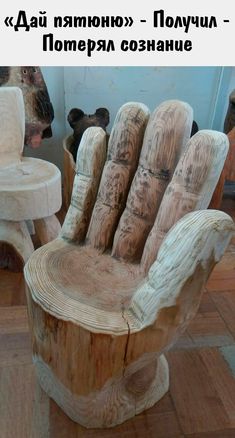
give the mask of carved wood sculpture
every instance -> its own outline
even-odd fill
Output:
[[[16,87],[1,87],[0,92],[0,128],[1,132],[0,145],[0,267],[8,267],[13,270],[20,270],[33,250],[33,246],[26,221],[33,221],[39,238],[42,244],[49,241],[58,236],[60,225],[54,213],[60,209],[61,203],[61,192],[60,171],[52,164],[39,159],[29,158],[23,158],[22,154],[24,143],[25,122],[23,97],[20,89]]]
[[[71,127],[74,131],[72,135],[66,137],[63,142],[64,158],[63,196],[63,204],[66,210],[68,209],[70,204],[75,174],[76,161],[77,157],[77,153],[81,140],[82,136],[86,129],[93,126],[97,126],[102,127],[106,132],[106,127],[109,122],[109,111],[105,108],[98,108],[95,113],[90,115],[86,115],[81,109],[73,108],[69,113],[67,119]]]
[[[231,181],[235,181],[235,90],[233,90],[229,97],[229,102],[227,112],[224,123],[224,132],[227,134],[229,142],[229,150],[224,166],[223,170],[220,177],[214,193],[210,204],[210,208],[216,208],[216,209],[220,208],[223,196],[224,186],[226,180]]]
[[[31,67],[25,66],[21,67],[0,67],[0,86],[15,86],[21,88],[23,95],[25,107],[25,136],[24,143],[34,148],[39,147],[43,138],[48,138],[52,136],[51,124],[54,118],[54,111],[41,70],[38,66]]]
[[[105,133],[99,128],[89,128],[85,133],[80,144],[72,200],[59,238],[39,249],[31,256],[25,268],[30,322],[33,339],[33,357],[39,381],[42,387],[72,419],[87,427],[112,427],[152,406],[165,394],[169,386],[168,366],[164,354],[185,328],[198,309],[203,287],[215,263],[219,261],[235,229],[232,219],[222,212],[209,210],[190,212],[207,207],[225,160],[228,147],[227,137],[221,132],[201,131],[189,140],[192,123],[192,109],[185,102],[168,101],[161,104],[149,118],[149,110],[142,104],[128,103],[119,110],[110,137],[106,162],[105,157]]]
[[[77,155],[77,151],[79,147],[81,140],[82,136],[86,129],[93,126],[97,126],[102,127],[105,131],[109,121],[109,111],[105,108],[100,108],[96,109],[95,113],[87,115],[82,110],[77,108],[72,108],[69,113],[67,119],[71,127],[74,131],[71,141],[70,146],[70,151],[72,154],[74,160],[76,163]]]

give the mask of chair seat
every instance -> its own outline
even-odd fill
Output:
[[[30,158],[23,157],[21,161],[0,169],[0,219],[14,221],[31,220],[44,218],[52,215],[60,209],[61,205],[61,175],[59,169],[53,164],[40,159]]]
[[[101,256],[100,252],[93,248],[84,246],[80,247],[59,238],[37,250],[30,258],[25,269],[25,273],[30,289],[35,291],[34,300],[50,313],[51,308],[61,319],[70,320],[95,332],[95,327],[102,331],[102,327],[119,331],[126,330],[126,324],[122,317],[123,310],[129,306],[132,297],[144,276],[139,265],[119,261],[107,253]]]

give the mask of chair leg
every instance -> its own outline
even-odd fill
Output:
[[[41,245],[43,245],[53,240],[58,237],[59,232],[60,234],[61,227],[60,223],[56,216],[54,215],[53,215],[48,217],[40,219],[34,220],[34,225],[36,234],[39,240]]]
[[[19,272],[23,270],[23,267],[34,250],[33,244],[26,224],[24,221],[18,222],[8,221],[4,220],[0,220],[0,268],[7,268],[15,272]]]

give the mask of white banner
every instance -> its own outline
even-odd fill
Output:
[[[19,2],[8,1],[2,3],[0,15],[0,35],[1,65],[94,66],[177,66],[234,65],[234,58],[233,49],[235,26],[234,19],[234,1],[228,0],[217,2],[198,0],[193,1],[185,0],[175,1],[171,0],[136,2],[121,0],[114,2],[109,0],[89,1],[51,2],[43,0],[36,2],[24,0]]]

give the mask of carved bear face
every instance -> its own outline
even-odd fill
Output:
[[[73,136],[73,140],[71,144],[70,151],[72,153],[75,163],[76,161],[77,151],[83,134],[86,129],[90,127],[95,126],[102,127],[105,131],[107,126],[109,123],[109,111],[105,108],[98,108],[93,115],[89,115],[85,114],[81,109],[72,108],[69,113],[67,119],[71,127],[74,131]]]
[[[25,107],[25,117],[26,121],[25,132],[25,144],[35,148],[40,146],[42,138],[48,138],[52,136],[51,124],[54,118],[54,112],[42,73],[39,67],[0,67],[0,86],[16,86],[21,88],[23,94]]]

